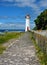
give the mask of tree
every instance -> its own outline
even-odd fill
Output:
[[[38,16],[36,20],[34,20],[35,24],[36,24],[36,27],[39,31],[39,29],[43,30],[47,29],[47,9],[45,10]]]

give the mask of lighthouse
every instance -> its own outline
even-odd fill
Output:
[[[26,31],[30,31],[30,15],[26,15],[28,16],[25,16],[26,20],[25,31],[26,33]]]

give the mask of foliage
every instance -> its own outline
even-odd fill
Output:
[[[3,34],[5,35],[0,35],[0,44],[4,44],[3,43],[8,41],[10,39],[14,38],[18,38],[19,35],[21,35],[21,33],[10,32],[8,33]]]
[[[0,46],[0,54],[2,54],[5,49],[6,51],[6,47],[5,47],[1,45]]]
[[[34,21],[36,25],[37,29],[42,29],[43,30],[47,29],[47,9],[45,10],[38,16],[36,20],[34,20]]]

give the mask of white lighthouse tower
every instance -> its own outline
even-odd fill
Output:
[[[26,18],[26,23],[25,28],[25,32],[28,31],[30,31],[30,15],[28,15],[24,18]]]

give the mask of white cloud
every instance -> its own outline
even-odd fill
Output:
[[[36,0],[1,0],[5,2],[6,1],[11,2],[15,2],[12,4],[8,4],[10,5],[22,7],[28,6],[34,8],[34,7],[37,8],[36,3],[35,5]]]
[[[28,6],[34,8],[35,9],[39,9],[39,7],[47,7],[47,0],[42,0],[38,1],[34,0],[1,0],[5,2],[6,1],[12,3],[10,2],[15,2],[13,4],[9,4],[9,5],[22,7]],[[35,3],[38,2],[40,4]],[[5,4],[4,3],[4,5],[5,5]]]
[[[33,9],[34,11],[33,15],[38,15],[42,10],[41,9],[42,7],[47,8],[47,0],[42,0],[38,1],[34,0],[0,0],[3,2],[7,2],[9,3],[7,4],[2,3],[4,4],[2,5],[9,6],[14,6],[23,7],[27,7],[25,6],[30,7],[31,7],[32,11]],[[21,24],[9,24],[9,26],[5,24],[5,27],[17,27],[15,28],[19,27],[17,28],[25,27],[25,25],[20,23]],[[5,17],[1,17],[4,18],[11,18],[11,17],[3,16]],[[1,22],[0,25],[1,26],[3,27],[4,23],[3,26]],[[34,24],[31,25],[32,27],[36,25]],[[16,17],[14,17],[14,18],[15,18]],[[13,18],[13,17],[12,17],[12,18]]]
[[[1,0],[3,1],[14,2],[24,2],[22,3],[28,2],[29,3],[37,1],[35,0]]]
[[[30,28],[33,29],[35,26],[34,22],[33,24],[30,24]]]
[[[4,23],[0,23],[0,29],[21,29],[25,27],[25,25],[20,23],[21,24],[17,23],[15,24],[7,23],[9,24]]]
[[[4,24],[0,22],[0,25]]]
[[[40,0],[40,1],[37,1],[37,0],[1,0],[5,2],[5,1],[11,2],[9,4],[6,4],[6,6],[18,6],[18,7],[26,7],[27,6],[27,7],[31,7],[32,10],[35,12],[33,13],[34,15],[39,14],[42,10],[41,10],[42,7],[47,8],[47,0]],[[4,5],[5,5],[5,4]]]
[[[1,0],[4,1],[13,2],[15,0]]]
[[[41,7],[47,7],[47,0],[42,0],[39,2],[40,6]]]
[[[8,4],[5,6],[14,6],[23,7],[27,7],[25,6],[31,7],[35,12],[37,10],[38,12],[39,8],[38,6],[35,2],[37,1],[35,0],[1,0],[5,2],[6,1],[11,2],[9,3],[15,2],[12,4]],[[4,3],[4,5],[5,5],[5,4]]]

